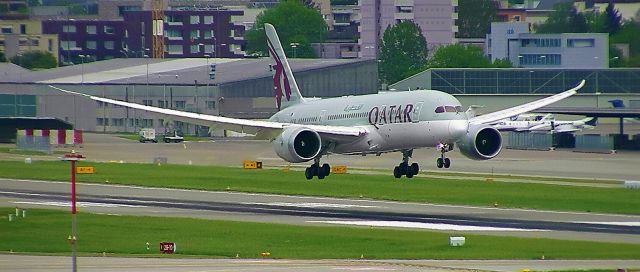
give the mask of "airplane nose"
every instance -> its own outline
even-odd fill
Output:
[[[452,120],[450,121],[449,122],[449,135],[453,138],[457,138],[467,133],[468,127],[468,121],[466,120]]]

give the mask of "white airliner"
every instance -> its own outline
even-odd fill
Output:
[[[312,165],[306,168],[305,175],[308,180],[316,176],[321,180],[330,174],[330,165],[320,163],[321,157],[326,154],[377,155],[387,152],[402,152],[402,162],[394,168],[393,174],[397,179],[404,175],[409,179],[419,173],[418,163],[409,163],[414,149],[429,147],[439,147],[441,154],[436,166],[448,168],[451,164],[450,159],[445,157],[445,153],[452,150],[455,142],[466,157],[478,160],[492,159],[501,151],[502,141],[500,132],[487,124],[527,112],[553,103],[573,95],[585,84],[584,80],[575,87],[561,93],[522,105],[472,118],[468,118],[459,101],[453,96],[443,92],[431,90],[421,90],[312,100],[302,97],[274,27],[265,23],[269,52],[273,60],[275,101],[279,111],[266,121],[229,118],[160,108],[72,92],[53,87],[64,92],[86,96],[94,100],[166,115],[173,120],[253,134],[260,138],[273,140],[276,154],[287,162],[296,163],[313,161]]]

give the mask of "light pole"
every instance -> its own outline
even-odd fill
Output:
[[[80,55],[77,56],[80,57],[81,61],[81,85],[83,85],[84,81],[84,61],[85,55],[80,54]]]
[[[531,70],[529,72],[529,93],[532,93],[532,75],[534,72],[535,71]]]
[[[297,43],[293,42],[295,43],[290,43],[291,48],[292,46],[293,52],[293,58],[296,58],[296,48],[301,44]]]
[[[76,205],[76,162],[86,157],[76,153],[72,150],[71,154],[66,154],[60,159],[63,161],[67,161],[71,162],[71,203],[72,225],[72,232],[68,239],[71,245],[72,249],[72,271],[77,272],[77,242],[78,238],[77,233],[77,220],[76,216],[77,212]]]

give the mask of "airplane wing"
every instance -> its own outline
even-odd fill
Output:
[[[367,130],[363,127],[326,126],[324,125],[305,125],[254,120],[232,118],[203,114],[175,110],[144,105],[112,99],[99,97],[67,90],[49,85],[52,88],[69,94],[85,96],[93,100],[125,107],[132,108],[169,116],[174,120],[235,131],[244,133],[255,134],[258,138],[265,139],[272,139],[279,135],[284,128],[291,127],[300,126],[314,130],[327,139],[332,139],[346,137],[358,137],[367,134]]]
[[[573,95],[577,93],[577,91],[585,85],[585,80],[582,80],[577,86],[573,88],[558,94],[541,99],[528,103],[514,107],[479,116],[474,117],[469,120],[470,124],[489,124],[496,121],[514,116],[528,112],[548,105],[559,101]]]

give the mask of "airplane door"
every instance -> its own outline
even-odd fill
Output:
[[[326,110],[321,110],[321,112],[319,116],[318,123],[320,124],[324,124],[324,120],[326,112]]]
[[[420,121],[420,114],[422,107],[424,103],[423,101],[417,103],[413,111],[412,122],[416,123]]]

